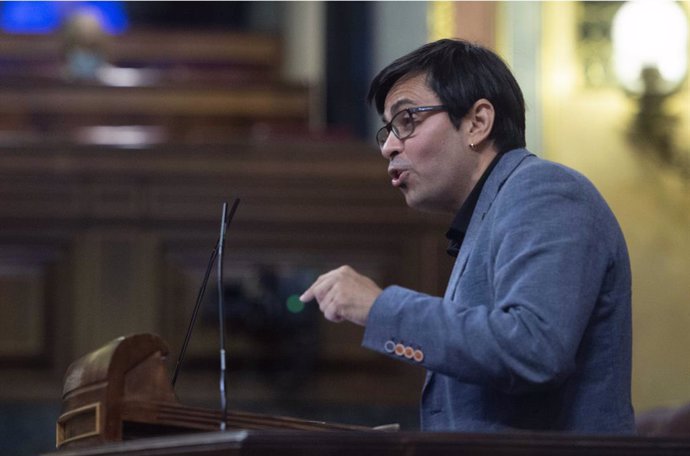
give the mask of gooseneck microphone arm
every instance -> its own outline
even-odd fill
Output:
[[[220,376],[219,387],[222,416],[220,423],[220,430],[226,429],[227,404],[227,389],[226,366],[225,337],[225,325],[224,294],[222,278],[223,278],[223,264],[225,235],[227,211],[227,203],[223,203],[223,209],[220,236],[219,237],[217,261],[217,279],[218,301],[219,331],[220,355]]]
[[[214,260],[217,258],[218,285],[218,301],[220,344],[220,388],[222,415],[220,426],[222,430],[226,428],[227,410],[227,390],[226,367],[225,332],[224,319],[225,321],[224,301],[223,278],[223,266],[225,235],[230,223],[233,218],[239,204],[240,200],[236,198],[229,213],[227,209],[227,201],[223,204],[220,233],[218,240],[215,245],[210,257],[201,287],[200,288],[184,340],[176,365],[171,382],[174,388],[179,373],[182,362],[186,353],[191,336],[205,292],[213,265]]]
[[[234,215],[240,200],[236,198],[234,202],[229,215],[227,212],[227,203],[223,204],[221,227],[218,246],[217,265],[218,304],[219,324],[220,354],[220,379],[219,383],[220,389],[220,398],[222,414],[220,425],[220,430],[225,430],[227,417],[227,388],[226,365],[225,332],[225,319],[224,298],[223,275],[223,267],[225,236],[228,226]]]

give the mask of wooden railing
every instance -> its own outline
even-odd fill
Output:
[[[60,35],[30,36],[0,35],[0,135],[41,137],[47,135],[73,136],[92,126],[155,126],[168,139],[178,141],[194,138],[243,138],[276,130],[308,133],[311,113],[310,87],[286,83],[280,79],[281,55],[280,41],[276,37],[247,33],[221,33],[134,31],[108,38],[101,50],[105,62],[91,78],[72,77],[66,63]]]

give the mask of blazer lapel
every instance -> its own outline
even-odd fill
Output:
[[[526,158],[535,155],[524,149],[516,149],[506,153],[499,161],[496,166],[492,171],[485,183],[478,200],[454,267],[447,291],[455,290],[457,282],[463,274],[469,255],[473,251],[477,237],[480,231],[482,222],[485,216],[499,192],[503,184],[508,178],[523,161]]]

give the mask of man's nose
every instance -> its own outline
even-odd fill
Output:
[[[388,135],[386,140],[381,147],[381,155],[389,161],[401,152],[403,145],[402,141],[391,131]]]

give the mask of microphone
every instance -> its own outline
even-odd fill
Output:
[[[227,388],[226,365],[225,334],[225,327],[224,322],[225,318],[224,301],[223,276],[223,267],[225,236],[230,220],[234,217],[234,215],[240,200],[236,198],[229,215],[227,212],[227,202],[223,203],[220,233],[219,237],[217,261],[218,261],[217,270],[219,328],[220,350],[220,372],[219,387],[222,416],[219,429],[226,430],[227,408]]]
[[[220,234],[208,261],[207,267],[196,301],[181,350],[177,360],[176,366],[172,379],[172,386],[174,387],[176,383],[183,359],[186,353],[193,328],[197,319],[199,310],[203,299],[213,265],[214,260],[218,257],[218,277],[219,307],[221,366],[221,379],[220,384],[221,402],[221,406],[223,410],[222,420],[220,425],[221,429],[225,429],[225,424],[227,416],[227,388],[225,358],[224,300],[222,282],[223,273],[222,269],[224,252],[225,235],[228,227],[233,218],[239,204],[240,200],[236,198],[231,209],[229,215],[227,209],[227,202],[224,202],[222,212]]]

